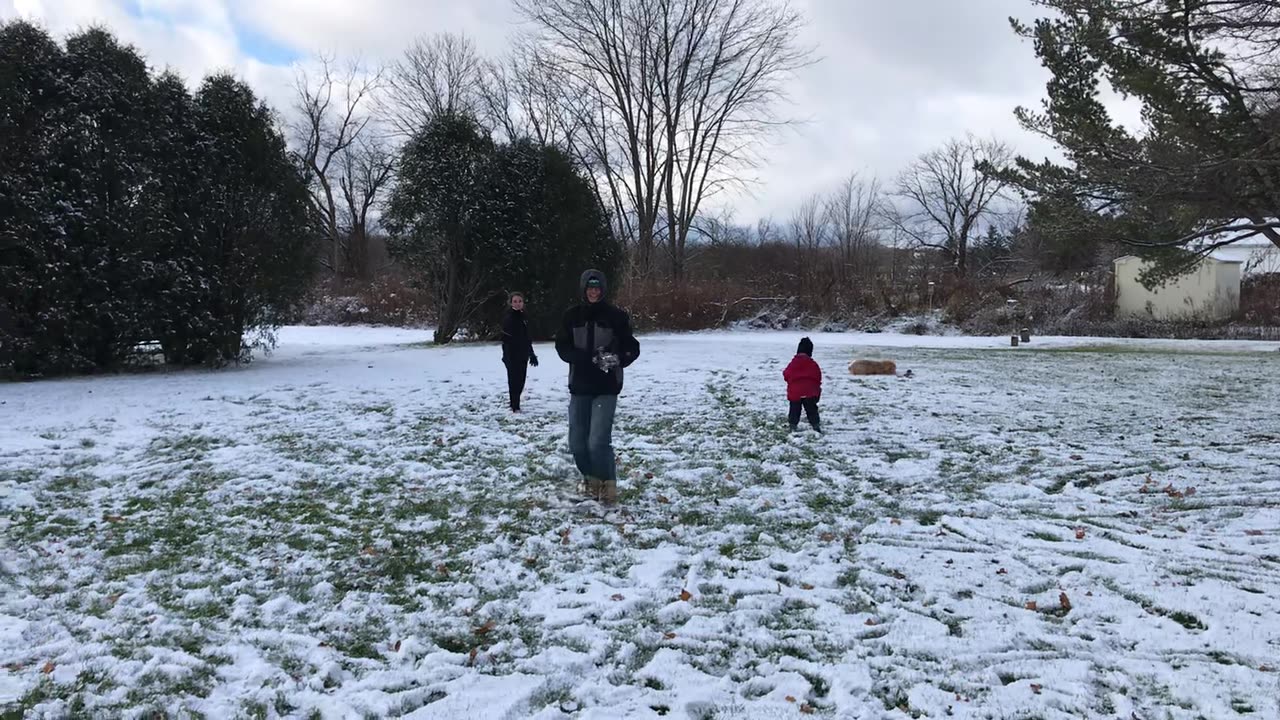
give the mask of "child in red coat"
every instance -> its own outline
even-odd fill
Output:
[[[806,337],[800,341],[796,355],[782,373],[787,385],[787,397],[790,404],[788,421],[792,431],[797,430],[802,406],[809,422],[815,431],[821,432],[819,421],[818,404],[821,394],[822,376],[820,366],[812,359],[813,343]]]

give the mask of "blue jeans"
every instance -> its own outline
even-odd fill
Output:
[[[582,474],[599,480],[616,481],[616,468],[612,442],[612,428],[617,402],[617,395],[571,395],[569,410],[569,445],[577,466]]]

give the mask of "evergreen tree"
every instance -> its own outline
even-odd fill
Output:
[[[1096,216],[1094,224],[1106,237],[1133,244],[1160,261],[1160,270],[1149,277],[1153,282],[1193,266],[1197,255],[1259,233],[1280,244],[1280,146],[1274,141],[1280,128],[1275,68],[1280,57],[1280,5],[1270,0],[1032,0],[1057,14],[1027,25],[1011,20],[1016,31],[1033,40],[1037,56],[1052,75],[1042,113],[1018,109],[1022,125],[1055,141],[1065,152],[1069,166],[1020,159],[1004,174],[1036,197],[1052,197],[1060,209],[1079,205]],[[1113,120],[1099,97],[1103,78],[1120,93],[1143,104],[1144,133],[1134,134]]]
[[[243,358],[252,344],[245,336],[253,328],[272,329],[303,295],[312,266],[304,218],[305,192],[269,110],[243,84],[227,77],[210,78],[194,102],[178,76],[152,77],[142,56],[104,30],[94,29],[69,37],[63,50],[41,29],[25,21],[0,24],[0,173],[0,313],[0,373],[28,376],[119,368],[137,357],[140,347],[158,340],[169,363],[219,363]]]
[[[203,220],[193,259],[203,283],[201,298],[211,310],[212,332],[201,329],[196,342],[188,343],[187,356],[193,361],[221,363],[244,359],[255,344],[271,344],[274,330],[292,313],[306,292],[314,264],[315,241],[308,232],[306,187],[304,178],[288,157],[285,140],[278,130],[270,109],[256,99],[250,87],[228,75],[218,75],[205,80],[195,98],[197,127],[203,151],[200,158],[206,179],[198,188]],[[250,330],[266,331],[260,341],[246,337]]]
[[[579,272],[589,267],[599,268],[618,283],[622,250],[588,180],[562,150],[523,138],[499,149],[491,191],[495,240],[502,262],[496,267],[498,288],[522,290],[528,301],[526,313],[533,336],[546,338],[554,334],[565,307],[580,299]],[[485,315],[494,328],[505,310],[502,302]]]
[[[405,145],[400,158],[398,180],[388,202],[385,222],[391,236],[387,246],[391,255],[422,274],[433,293],[438,325],[433,336],[436,343],[448,343],[463,326],[474,320],[479,310],[494,296],[493,273],[496,264],[502,262],[493,243],[492,212],[486,212],[485,201],[493,175],[494,149],[492,140],[472,117],[444,112],[430,122]]]
[[[437,317],[436,343],[447,343],[464,326],[476,336],[489,336],[498,329],[510,290],[525,293],[531,332],[536,337],[550,337],[567,305],[578,299],[580,270],[594,266],[616,277],[622,250],[589,182],[563,151],[524,139],[498,147],[471,117],[445,114],[437,117],[406,145],[399,166],[399,176],[384,219],[391,234],[388,245],[393,255],[423,274],[425,282],[434,289]]]
[[[0,372],[35,373],[45,364],[65,365],[70,361],[64,333],[57,333],[63,322],[48,309],[58,290],[55,284],[66,264],[67,243],[60,215],[53,212],[68,174],[58,155],[66,122],[65,86],[62,79],[64,52],[45,31],[27,22],[0,23],[0,149],[0,219],[0,306]]]

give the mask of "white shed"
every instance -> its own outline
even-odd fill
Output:
[[[1228,318],[1239,309],[1242,272],[1243,263],[1239,260],[1211,256],[1203,259],[1194,271],[1175,278],[1166,284],[1149,290],[1138,281],[1139,275],[1151,262],[1134,256],[1124,256],[1114,261],[1117,314],[1124,317],[1141,317],[1162,320],[1190,319],[1219,320]]]

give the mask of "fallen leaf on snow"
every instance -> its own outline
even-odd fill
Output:
[[[372,556],[377,554],[376,550],[371,546],[366,546],[361,550],[361,554],[368,556]]]
[[[1073,608],[1070,600],[1065,592],[1060,592],[1059,600],[1061,608],[1065,611],[1069,611]]]
[[[615,594],[610,597],[614,601],[621,601],[625,599],[625,597],[621,594]]]
[[[1083,460],[1083,456],[1078,454],[1074,454],[1070,456],[1070,459],[1074,461],[1079,461]]]
[[[805,590],[813,590],[814,588],[815,587],[811,584],[807,583],[801,583],[801,588]]]
[[[663,495],[657,495],[657,502],[664,504],[669,504],[670,500]]]
[[[1034,683],[1029,686],[1034,694],[1041,694],[1042,686]]]
[[[785,696],[785,700],[792,703],[796,702],[796,698],[793,696],[787,695],[789,696]]]
[[[688,592],[687,589],[682,589],[679,597],[681,601],[689,601],[692,597],[691,593]]]
[[[478,635],[484,635],[496,628],[496,624],[493,620],[489,620],[479,627],[474,629],[474,633]]]
[[[836,534],[829,532],[824,532],[820,534],[820,539],[824,542],[830,542],[836,540]]]
[[[474,648],[469,652],[468,665],[474,665],[474,664],[478,654],[479,648]]]
[[[806,703],[802,703],[799,708],[800,712],[804,714],[813,714],[816,709]]]
[[[1006,569],[1005,568],[1001,568],[995,573],[998,575],[1007,575],[1008,573]]]
[[[645,479],[653,479],[654,475],[650,472],[646,472],[644,475]]]
[[[117,515],[107,515],[103,517],[105,521],[113,523],[119,523],[124,521],[124,517]]]
[[[876,620],[872,618],[868,618],[865,622],[864,624],[868,626],[874,626],[878,624]]]
[[[570,528],[564,528],[560,533],[561,541],[563,545],[569,544]]]
[[[49,661],[42,667],[41,672],[46,675],[52,673],[56,667],[55,663]]]
[[[672,632],[665,632],[663,635],[664,639],[669,639],[667,640],[673,639],[676,637],[676,633]]]
[[[1085,528],[1077,528],[1075,531],[1075,536],[1077,540],[1081,540],[1085,538],[1086,532]]]
[[[902,521],[898,518],[892,518],[890,522],[894,525],[902,525]]]
[[[394,643],[393,650],[395,652],[399,652],[401,647],[401,642],[402,641],[398,640]]]
[[[1245,533],[1248,536],[1259,536],[1263,535],[1263,531],[1259,530],[1246,530]]]
[[[1029,601],[1024,605],[1027,610],[1036,611],[1037,609],[1037,602],[1033,600]]]

